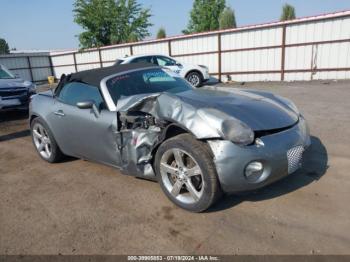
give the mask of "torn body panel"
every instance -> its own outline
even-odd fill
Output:
[[[159,122],[167,121],[169,123],[175,123],[191,133],[198,139],[215,138],[220,138],[222,135],[220,131],[221,124],[225,119],[229,119],[230,116],[215,109],[211,108],[198,108],[188,103],[184,103],[178,96],[166,93],[159,93],[155,94],[146,94],[129,97],[121,100],[121,103],[118,102],[118,106],[117,110],[120,112],[143,112],[151,115]]]
[[[154,146],[157,142],[159,135],[161,131],[159,127],[152,126],[147,129],[139,128],[132,130],[131,129],[122,131],[117,134],[118,148],[120,152],[121,160],[121,164],[122,170],[126,171],[129,175],[145,177],[145,178],[154,179],[155,176],[152,165],[152,150]]]
[[[121,157],[122,169],[132,175],[145,177],[151,179],[155,178],[152,163],[153,157],[152,153],[155,147],[160,144],[165,137],[166,127],[172,124],[175,124],[191,133],[199,139],[210,138],[214,137],[219,138],[220,134],[218,130],[219,122],[216,126],[214,122],[212,126],[208,125],[207,121],[200,115],[202,110],[197,110],[190,105],[184,104],[175,96],[168,94],[153,94],[149,95],[139,95],[122,99],[118,104],[118,116],[120,124],[120,129],[117,135],[118,147]]]

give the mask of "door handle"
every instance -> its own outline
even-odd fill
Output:
[[[53,113],[56,115],[61,116],[65,116],[65,115],[62,110],[59,110]]]

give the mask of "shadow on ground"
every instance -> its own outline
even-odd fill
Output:
[[[30,130],[22,130],[24,131],[20,131],[4,135],[1,135],[0,138],[0,142],[2,142],[11,140],[20,138],[29,136],[30,134]]]
[[[18,125],[25,125],[25,122],[19,120],[24,120],[28,119],[28,111],[16,110],[7,110],[9,111],[4,111],[0,112],[0,131],[3,131],[1,135],[0,136],[0,142],[8,141],[11,140],[28,136],[30,135],[30,131],[26,127],[20,131],[12,132],[13,133],[8,133],[15,129],[14,126],[18,127]],[[7,133],[9,134],[4,134],[5,131]],[[17,123],[16,121],[21,121]]]
[[[203,84],[206,86],[213,86],[219,83],[219,80],[216,78],[212,76],[211,75],[208,81]]]
[[[304,154],[303,163],[302,168],[295,173],[277,182],[266,187],[253,192],[250,192],[244,195],[234,195],[226,196],[210,209],[207,212],[214,212],[227,209],[239,204],[244,201],[261,201],[281,196],[289,193],[308,185],[313,182],[319,180],[326,172],[328,168],[328,155],[325,147],[319,138],[315,137],[311,137],[311,145]]]
[[[28,111],[22,110],[10,110],[6,111],[0,112],[0,124],[4,122],[14,121],[19,120],[23,120],[28,118]]]

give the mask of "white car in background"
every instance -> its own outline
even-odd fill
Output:
[[[184,78],[189,82],[195,87],[200,87],[204,82],[208,81],[210,77],[208,67],[201,65],[196,65],[179,62],[172,58],[168,56],[164,55],[133,55],[135,56],[130,56],[122,58],[117,60],[115,64],[145,63],[150,63],[164,67],[168,68],[179,75]]]

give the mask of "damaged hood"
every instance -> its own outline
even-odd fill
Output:
[[[223,137],[222,124],[224,120],[237,119],[249,126],[254,131],[268,130],[282,128],[294,125],[298,120],[298,114],[277,98],[272,95],[271,96],[238,90],[231,92],[201,89],[194,89],[176,94],[168,93],[161,93],[143,94],[122,98],[118,101],[117,110],[122,112],[131,111],[140,111],[148,113],[157,118],[167,120],[180,125],[193,133],[198,138],[206,138]]]
[[[13,86],[18,87],[24,87],[23,84],[23,80],[19,79],[11,78],[7,79],[0,79],[0,88],[4,88],[15,87]]]
[[[237,90],[230,92],[201,89],[195,89],[193,90],[176,94],[184,103],[188,103],[197,109],[204,108],[213,108],[218,110],[243,122],[255,131],[262,130],[268,130],[282,128],[290,126],[294,124],[298,121],[298,115],[287,106],[282,103],[277,99],[270,98],[241,90]]]

